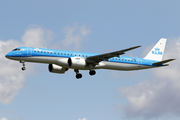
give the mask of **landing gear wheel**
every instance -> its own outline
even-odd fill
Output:
[[[25,70],[27,69],[24,67],[22,67],[23,72]]]
[[[22,68],[23,71],[26,70],[25,63],[25,61],[20,61],[18,62],[22,63],[23,67]]]
[[[88,73],[91,75],[95,75],[96,73],[96,71],[94,70],[92,70]]]
[[[76,73],[76,78],[78,79],[82,78],[82,74],[78,73],[77,75]]]

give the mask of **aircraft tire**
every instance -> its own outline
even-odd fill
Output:
[[[22,70],[25,71],[26,69],[26,67],[22,67]]]
[[[78,73],[77,75],[76,73],[76,78],[78,79],[82,78],[82,74]]]
[[[91,76],[96,74],[96,71],[95,70],[91,70],[89,73]]]

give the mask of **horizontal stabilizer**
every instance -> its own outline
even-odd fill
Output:
[[[153,65],[157,65],[169,62],[174,60],[176,59],[167,59],[169,60],[165,60],[153,63]]]

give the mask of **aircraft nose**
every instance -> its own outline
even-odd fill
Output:
[[[6,55],[4,56],[7,58],[10,56]]]
[[[12,54],[9,53],[4,56],[7,58],[13,57],[12,56]]]

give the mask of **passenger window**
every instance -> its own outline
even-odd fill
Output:
[[[87,58],[87,55],[86,56]]]
[[[52,52],[51,53],[52,55]]]
[[[38,52],[39,54],[39,51]]]
[[[76,57],[76,54],[75,55]]]
[[[56,54],[56,53],[57,52],[53,53]]]
[[[84,57],[84,55],[81,56]]]
[[[66,53],[63,54],[66,55]]]
[[[121,60],[124,61],[124,59]]]
[[[119,58],[119,60],[120,60],[120,59]]]
[[[133,59],[130,61],[133,62]]]
[[[58,52],[58,54],[59,54],[59,53]]]
[[[72,54],[71,55],[72,57]]]
[[[79,54],[79,56],[80,56],[80,55]]]
[[[117,61],[117,58],[116,59]]]
[[[136,62],[135,58],[134,61],[135,62]]]
[[[46,51],[43,52],[46,53]]]
[[[35,50],[34,52],[36,52]]]
[[[129,58],[128,61],[130,61]]]
[[[63,55],[63,53],[60,54]]]
[[[69,55],[69,54],[68,53],[68,55]]]
[[[127,61],[127,59],[124,60]]]
[[[43,53],[43,51],[40,52]]]

